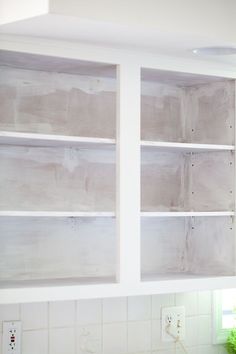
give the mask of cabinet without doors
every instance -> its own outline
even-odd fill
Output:
[[[2,215],[0,222],[0,246],[1,260],[0,275],[2,287],[18,285],[42,285],[63,283],[68,284],[114,282],[116,277],[116,250],[115,213],[116,168],[115,149],[116,119],[116,74],[114,66],[85,63],[80,61],[36,56],[28,54],[22,58],[20,54],[1,52],[0,85],[0,101],[1,105],[0,126],[3,142],[0,152],[1,171],[0,176],[0,208]]]
[[[32,301],[145,294],[186,290],[220,287],[235,278],[235,240],[234,221],[235,199],[235,159],[234,154],[235,136],[235,83],[233,79],[155,69],[142,69],[140,77],[141,58],[139,63],[107,64],[68,58],[2,50],[0,54],[0,256],[0,302]],[[34,289],[45,289],[42,294]]]
[[[172,279],[210,276],[235,275],[235,265],[234,260],[235,248],[234,225],[232,216],[234,212],[234,187],[235,181],[234,152],[235,85],[233,80],[227,80],[191,75],[181,76],[177,73],[164,72],[142,69],[142,96],[141,135],[144,142],[142,148],[141,191],[141,209],[146,213],[142,218],[142,267],[141,271],[143,280],[158,279]],[[161,216],[166,212],[168,216]]]

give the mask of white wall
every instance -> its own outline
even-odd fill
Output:
[[[56,14],[73,16],[79,20],[85,20],[97,23],[111,23],[126,26],[128,31],[134,27],[157,32],[175,35],[185,35],[211,38],[223,43],[234,43],[236,36],[236,24],[235,20],[236,10],[236,2],[232,0],[150,0],[85,0],[20,0],[0,0],[0,25],[9,23],[48,13],[48,7],[50,13]]]
[[[40,15],[44,14],[48,12],[48,0],[0,0],[0,25],[6,24],[11,22],[18,21],[31,17]]]
[[[23,326],[23,354],[85,354],[92,350],[94,354],[183,354],[182,350],[173,344],[162,343],[160,339],[160,330],[161,306],[184,305],[186,308],[186,324],[187,330],[185,343],[189,354],[222,354],[226,353],[223,346],[212,346],[211,302],[211,291],[190,293],[122,298],[87,300],[47,303],[15,305],[0,305],[0,343],[1,341],[2,321],[21,319]]]
[[[232,0],[163,0],[95,0],[50,0],[50,12],[66,15],[77,16],[81,19],[113,23],[132,26],[145,26],[145,29],[151,29],[178,34],[206,36],[226,41],[235,41],[236,29],[235,17],[236,11],[236,2]]]

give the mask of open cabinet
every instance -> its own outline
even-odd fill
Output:
[[[0,163],[1,167],[0,178],[0,287],[64,284],[110,283],[116,281],[117,268],[115,204],[116,182],[116,66],[104,65],[67,59],[6,52],[0,52],[0,100],[1,104],[0,123]]]
[[[235,275],[235,243],[233,214],[235,206],[234,199],[235,172],[234,151],[235,84],[233,80],[227,80],[216,78],[142,69],[141,128],[142,147],[141,188],[141,208],[143,212],[141,234],[141,268],[142,280],[159,279],[177,279],[229,275]]]
[[[236,252],[234,219],[235,207],[235,82],[236,76],[234,72],[213,69],[208,63],[199,70],[197,60],[189,66],[175,60],[164,61],[152,54],[68,43],[30,39],[21,40],[0,43],[0,299],[0,303],[9,303],[138,295],[236,287]]]

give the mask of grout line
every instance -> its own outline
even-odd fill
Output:
[[[77,321],[77,302],[79,301],[75,300],[74,301],[74,328],[75,344],[75,353],[77,354],[78,351],[79,353],[78,342],[78,336]]]
[[[48,336],[47,341],[47,349],[49,354],[50,348],[50,332],[49,327],[50,319],[49,321],[50,311],[50,302],[47,302],[47,332]]]
[[[128,307],[129,309],[128,301],[128,297],[126,297],[126,349],[128,354],[128,349],[129,337],[128,322],[129,324],[128,319]]]
[[[151,323],[150,324],[150,332],[151,330],[150,337],[150,350],[154,349],[153,348],[153,321],[152,317],[153,309],[153,297],[154,296],[150,295],[150,307],[151,305],[150,319]]]
[[[101,303],[101,319],[100,323],[101,329],[101,353],[105,352],[104,351],[104,347],[103,338],[104,330],[103,326],[104,324],[103,319],[103,315],[104,303],[103,305],[104,299],[100,299]]]

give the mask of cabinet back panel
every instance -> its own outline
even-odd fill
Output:
[[[141,239],[142,251],[141,261],[142,265],[142,274],[144,278],[146,275],[177,274],[214,275],[233,275],[235,271],[235,260],[234,252],[235,248],[234,229],[231,217],[209,217],[197,218],[165,218],[147,219],[143,218],[142,223],[142,235]]]
[[[115,138],[116,114],[116,84],[114,79],[90,77],[50,72],[16,69],[4,67],[0,67],[0,103],[1,107],[0,118],[0,130],[38,133],[47,134],[54,134],[111,138]]]
[[[142,156],[141,183],[141,203],[143,211],[225,211],[234,209],[234,154],[230,152],[212,152],[196,153],[192,154],[188,153],[174,153],[156,152],[155,149],[143,149]]]
[[[0,210],[59,211],[115,211],[115,151],[91,150],[81,150],[73,148],[51,148],[17,147],[9,146],[0,148]]]
[[[142,82],[141,115],[141,135],[144,140],[199,143],[220,144],[226,144],[230,145],[234,144],[234,125],[235,103],[235,84],[233,80],[229,81],[225,81],[219,82],[213,82],[206,84],[187,87],[178,87],[161,83],[146,82]]]
[[[0,280],[24,280],[43,279],[101,277],[114,277],[116,268],[116,250],[115,227],[115,219],[103,218],[90,218],[92,219],[74,218],[29,218],[2,218],[0,226]]]

